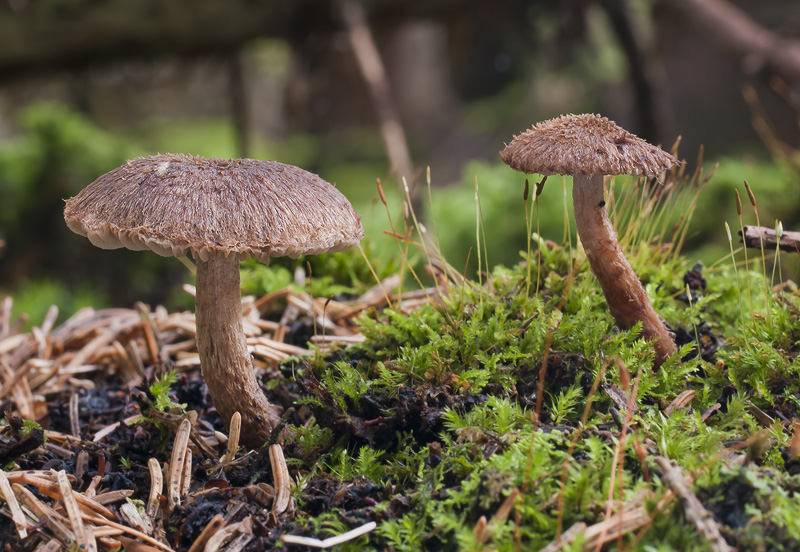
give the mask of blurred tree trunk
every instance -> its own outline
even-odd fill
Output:
[[[222,50],[235,50],[240,44],[259,36],[283,34],[283,29],[306,10],[312,9],[307,2],[256,2],[245,0],[168,0],[161,2],[138,0],[73,1],[37,0],[0,4],[0,77],[8,78],[19,74],[72,67],[124,58],[138,58],[169,54],[189,55]],[[325,10],[329,2],[314,2],[315,9]]]
[[[631,16],[629,2],[625,0],[598,0],[598,4],[604,9],[608,16],[610,23],[628,63],[630,81],[634,91],[636,118],[637,116],[637,134],[653,143],[662,143],[664,139],[664,122],[667,110],[665,97],[663,97],[664,81],[660,71],[660,64],[654,51],[652,42],[637,31],[635,22]]]

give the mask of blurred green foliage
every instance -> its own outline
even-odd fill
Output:
[[[85,285],[78,288],[72,288],[57,281],[43,277],[39,279],[27,280],[13,292],[13,311],[16,315],[27,314],[30,325],[40,325],[51,305],[58,306],[61,320],[84,307],[90,307],[97,308],[103,305],[103,298],[89,285]]]
[[[721,251],[729,248],[723,222],[727,221],[733,231],[737,231],[739,226],[736,207],[735,190],[739,191],[742,203],[744,225],[756,225],[757,219],[744,186],[744,180],[748,181],[755,195],[761,224],[774,229],[776,218],[782,221],[786,230],[796,230],[800,224],[800,188],[797,184],[799,174],[794,169],[780,162],[732,157],[720,158],[718,168],[703,190],[687,244],[688,249],[706,251],[715,246]],[[708,170],[712,163],[705,163]]]
[[[106,299],[105,289],[95,287],[92,282],[70,277],[80,256],[62,219],[63,199],[79,190],[98,175],[114,167],[133,153],[133,148],[123,140],[101,130],[79,114],[61,106],[45,103],[34,103],[22,110],[19,121],[20,135],[3,143],[0,153],[0,230],[7,244],[0,252],[0,285],[9,293],[12,288],[16,301],[16,312],[27,312],[37,324],[50,304],[57,304],[65,315],[84,304],[102,305]]]
[[[241,284],[243,294],[262,295],[283,289],[294,284],[294,272],[299,269],[303,272],[304,285],[299,287],[308,291],[315,297],[355,296],[378,284],[374,276],[381,280],[397,272],[399,268],[394,259],[386,257],[382,258],[371,251],[370,242],[364,243],[364,255],[357,247],[343,252],[309,256],[301,256],[296,259],[284,258],[273,259],[268,267],[252,258],[241,264]]]
[[[86,240],[72,233],[63,222],[63,202],[102,174],[143,152],[133,143],[101,129],[82,115],[62,106],[48,103],[33,103],[22,110],[19,121],[19,135],[0,146],[0,232],[7,245],[0,250],[0,288],[16,297],[15,313],[28,312],[35,324],[51,304],[59,305],[63,318],[82,305],[90,303],[96,308],[109,304],[130,305],[137,300],[168,300],[185,275],[180,265],[157,256],[123,250],[110,252],[97,249]]]
[[[20,134],[17,138],[4,142],[0,151],[0,191],[5,199],[0,206],[0,220],[6,228],[13,226],[41,201],[41,180],[45,177],[57,177],[58,192],[73,193],[79,190],[98,175],[117,165],[119,160],[129,158],[135,151],[132,145],[117,137],[100,129],[81,115],[64,107],[48,103],[34,103],[23,109],[19,121]]]
[[[525,176],[500,163],[471,162],[464,168],[462,183],[445,190],[433,189],[429,217],[428,229],[434,232],[444,255],[451,264],[459,270],[463,270],[470,257],[470,274],[477,268],[476,239],[477,214],[476,209],[476,181],[480,204],[480,219],[485,231],[486,246],[489,266],[500,264],[508,266],[518,263],[526,246],[526,215],[523,197]],[[549,177],[538,200],[538,208],[533,202],[535,185],[542,177],[533,174],[529,179],[531,193],[528,201],[529,205],[539,216],[534,215],[532,230],[545,238],[562,244],[568,231],[575,235],[574,224],[571,213],[572,203],[568,188],[566,197],[563,186],[568,185],[559,177]],[[569,211],[569,217],[565,219],[565,204]]]
[[[180,285],[190,278],[178,262],[141,252],[98,250],[66,229],[61,216],[63,201],[103,173],[134,156],[160,151],[174,151],[224,157],[238,156],[232,124],[222,119],[144,122],[127,139],[103,130],[78,113],[57,105],[41,103],[28,106],[20,115],[18,137],[0,144],[0,236],[7,244],[0,248],[0,288],[16,296],[17,312],[27,311],[35,321],[56,300],[65,315],[85,303],[127,305],[139,300],[189,306],[192,300],[180,291]],[[417,213],[447,261],[457,270],[474,276],[477,267],[475,182],[480,197],[482,256],[490,265],[514,265],[524,258],[526,231],[524,191],[525,177],[499,162],[470,162],[464,167],[460,182],[453,184],[437,181],[436,167],[432,169],[431,199],[422,181],[424,213]],[[403,218],[403,195],[393,177],[387,177],[383,149],[373,129],[354,129],[323,138],[301,133],[282,140],[255,140],[251,156],[296,164],[319,173],[347,194],[362,217],[366,232],[363,247],[381,277],[399,266],[402,248],[386,231],[404,232],[414,222]],[[771,227],[778,218],[788,230],[800,225],[800,188],[793,185],[798,175],[791,169],[778,163],[726,157],[700,197],[683,251],[687,259],[711,266],[730,255],[724,225],[727,220],[734,234],[738,228],[734,191],[738,188],[744,203],[744,224],[757,223],[743,186],[746,177],[757,195],[761,223]],[[289,282],[294,269],[311,261],[312,275],[322,295],[362,291],[366,283],[375,283],[359,251],[340,256],[274,261],[269,271],[255,262],[243,265],[243,283],[246,293],[262,293]],[[540,176],[530,177],[531,231],[556,243],[576,242],[569,178],[550,177],[535,203],[532,192]],[[783,276],[797,279],[798,265],[794,255],[782,256]],[[382,176],[387,205],[383,206],[376,189],[376,176]],[[687,214],[675,211],[669,214],[671,225]],[[424,252],[412,249],[412,261],[422,260]],[[625,179],[618,178],[614,189],[627,185]]]
[[[720,160],[718,168],[699,194],[695,212],[676,210],[665,213],[668,229],[691,215],[691,221],[682,253],[688,260],[710,266],[725,260],[730,254],[725,225],[726,220],[733,233],[734,248],[742,245],[736,234],[739,227],[734,189],[738,190],[741,198],[744,225],[756,225],[757,219],[744,186],[747,179],[755,195],[761,225],[773,228],[777,220],[782,221],[785,230],[797,230],[800,226],[800,188],[796,184],[799,174],[789,166],[772,161],[726,157]],[[450,263],[461,271],[466,265],[466,258],[470,257],[470,273],[476,269],[476,230],[475,185],[477,180],[481,212],[490,266],[501,264],[509,266],[519,261],[526,246],[526,231],[523,195],[525,176],[499,163],[472,162],[465,167],[461,182],[444,190],[434,188],[431,208],[427,218],[429,228],[435,231],[443,252]],[[574,246],[577,240],[572,212],[571,178],[549,177],[535,205],[532,231],[559,244],[566,243],[570,236]],[[800,259],[793,255],[783,255],[781,259],[784,277],[800,279]],[[630,189],[631,178],[617,176],[613,188],[620,199]],[[531,195],[541,176],[532,174],[529,178]],[[705,175],[714,167],[708,162],[704,164]],[[689,161],[687,174],[696,169]]]

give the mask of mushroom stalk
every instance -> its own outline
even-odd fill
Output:
[[[267,441],[273,428],[278,424],[280,417],[276,407],[269,402],[257,383],[250,355],[247,350],[242,319],[239,264],[235,257],[227,258],[222,255],[215,255],[204,261],[197,258],[196,291],[196,309],[197,345],[201,362],[201,370],[213,402],[227,428],[233,415],[237,410],[241,416],[241,442],[251,448],[261,446]]]
[[[610,311],[620,328],[629,329],[641,320],[644,339],[652,341],[655,352],[655,365],[659,366],[677,350],[673,334],[669,331],[660,316],[655,312],[643,287],[625,256],[618,242],[617,236],[605,208],[603,176],[575,174],[573,178],[573,200],[577,231],[586,253],[592,271],[600,283]]]

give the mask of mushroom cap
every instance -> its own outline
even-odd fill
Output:
[[[66,201],[64,216],[69,229],[88,238],[95,246],[106,249],[125,247],[134,250],[149,249],[163,256],[183,256],[188,250],[203,261],[218,254],[243,260],[250,256],[266,263],[273,257],[341,251],[357,245],[364,234],[360,218],[342,193],[318,176],[297,167],[272,161],[210,158],[177,154],[160,154],[133,160],[101,176],[74,197]]]
[[[501,153],[502,160],[514,169],[528,174],[535,173],[546,175],[595,175],[637,175],[654,176],[678,164],[678,159],[668,153],[625,130],[609,119],[593,114],[567,115],[541,122],[514,138]]]

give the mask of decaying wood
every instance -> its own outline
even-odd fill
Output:
[[[75,476],[77,480],[82,480],[84,475],[88,472],[89,468],[89,453],[84,449],[78,452],[75,463]]]
[[[586,540],[584,544],[584,550],[593,550],[600,547],[601,545],[615,540],[622,535],[630,533],[642,527],[649,522],[650,518],[647,510],[643,504],[634,502],[627,505],[618,512],[601,522],[588,527],[584,532],[584,537]]]
[[[125,419],[120,422],[116,422],[107,426],[96,433],[93,438],[92,441],[96,443],[100,441],[110,434],[122,424],[129,424],[133,422],[142,418],[142,414],[136,414]]]
[[[713,516],[702,504],[691,489],[689,483],[678,466],[665,457],[657,456],[655,461],[662,471],[661,478],[670,488],[680,500],[686,516],[695,526],[700,534],[708,540],[714,552],[733,552],[733,548],[729,546],[721,534],[718,523],[714,520]]]
[[[159,549],[153,546],[148,545],[133,539],[126,537],[121,536],[116,539],[124,549],[125,552],[159,552]]]
[[[85,492],[84,491],[84,496],[88,498],[93,498],[97,493],[97,489],[100,482],[102,478],[100,474],[93,477]]]
[[[9,364],[4,361],[0,361],[0,376],[2,376],[4,387],[9,387],[19,410],[21,416],[28,418],[33,418],[37,417],[34,408],[34,402],[30,387],[27,380],[23,377],[16,376]]]
[[[244,492],[245,495],[252,500],[268,509],[272,507],[275,496],[275,490],[271,485],[262,482],[258,484],[245,487]]]
[[[767,252],[773,252],[777,246],[784,251],[800,253],[800,232],[792,231],[783,231],[779,240],[776,230],[768,227],[752,226],[745,226],[738,233],[746,247],[758,249],[763,248]]]

